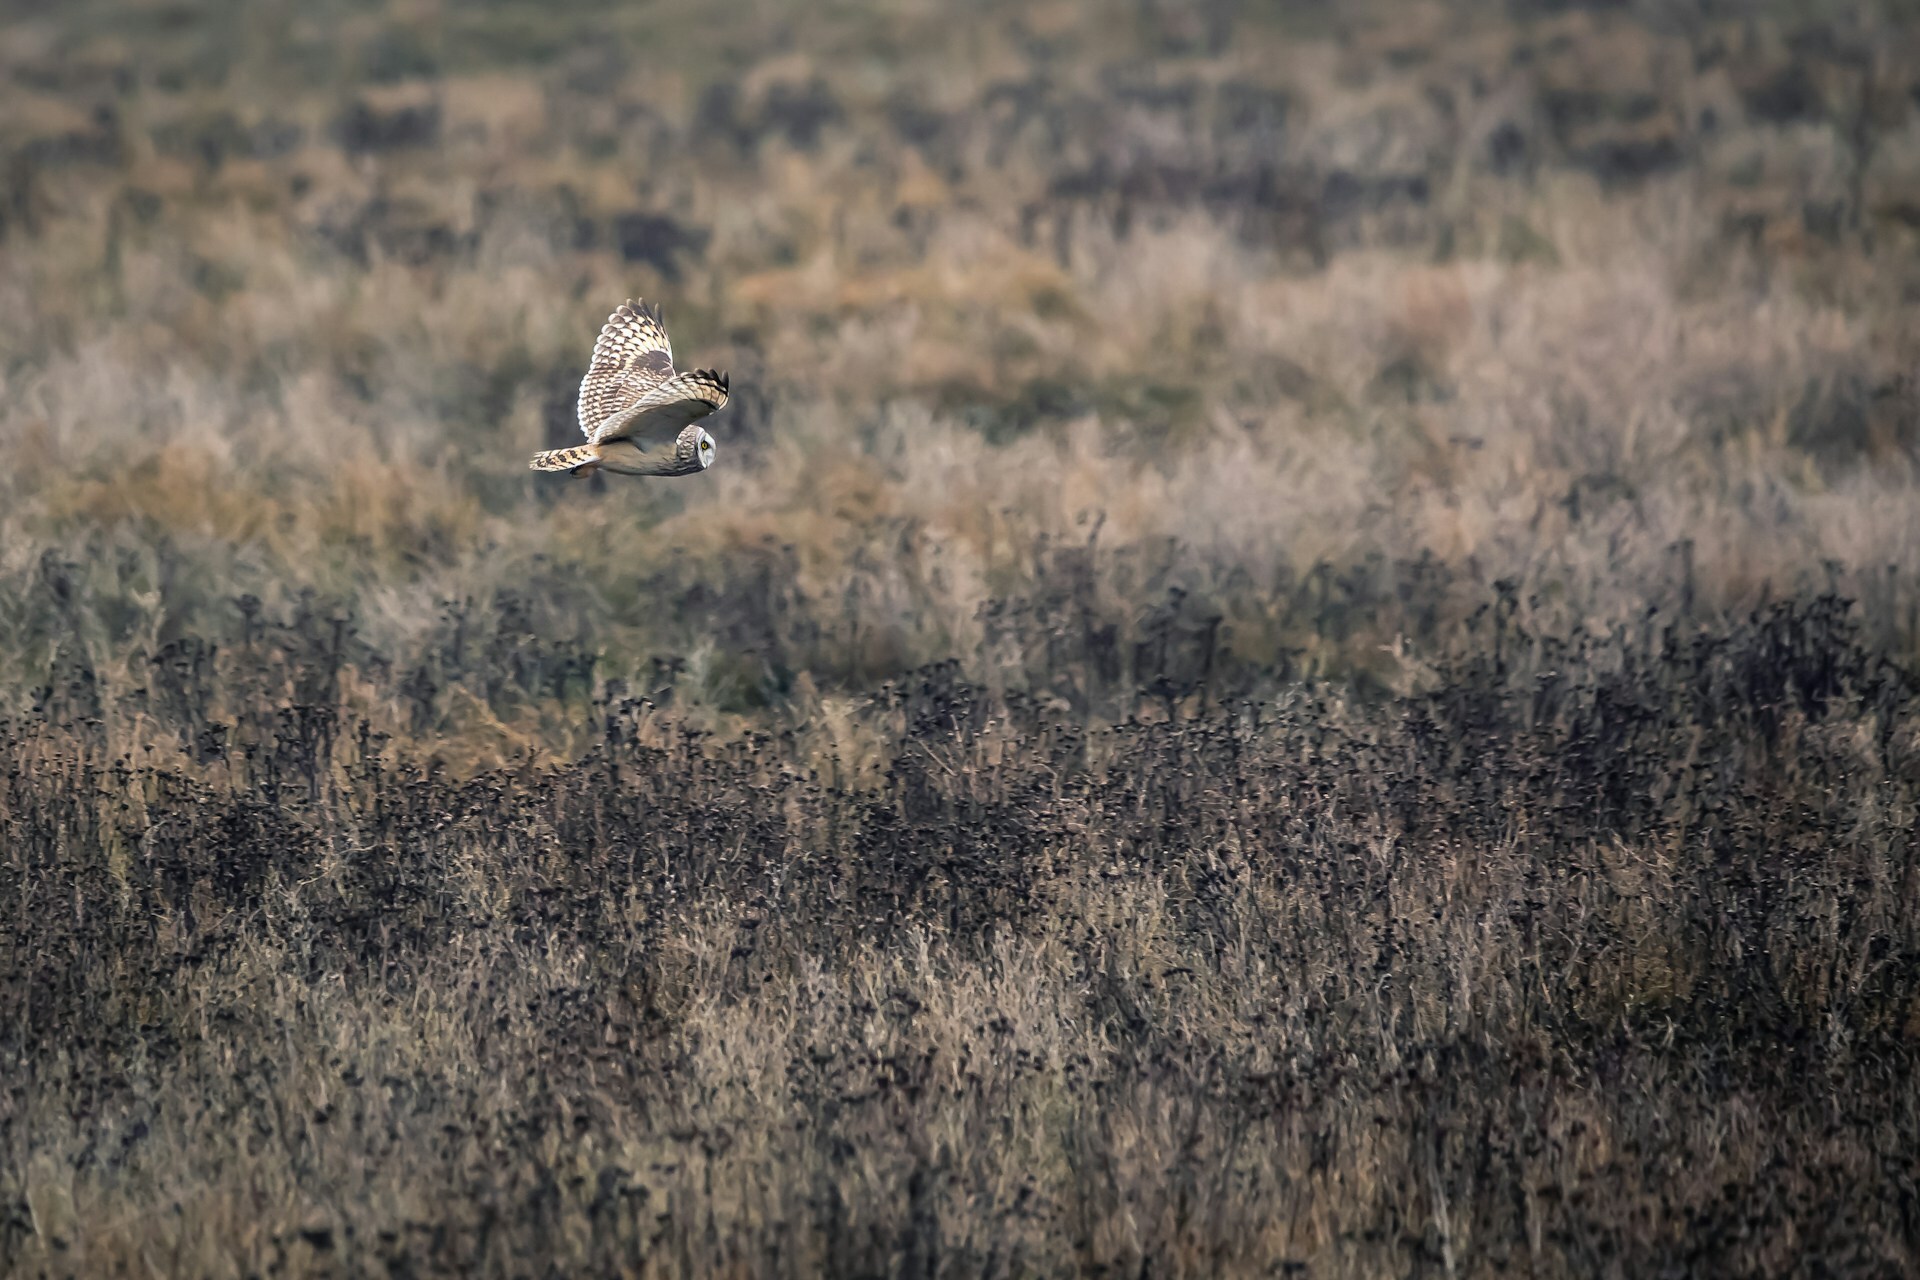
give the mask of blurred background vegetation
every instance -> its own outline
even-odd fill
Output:
[[[1916,1265],[1915,709],[1920,636],[1920,31],[1903,5],[1317,2],[932,3],[11,2],[0,9],[0,829],[8,916],[0,1060],[0,1267],[26,1274],[468,1272],[1180,1273],[1901,1274]],[[575,439],[574,394],[599,324],[627,296],[663,304],[681,362],[732,371],[713,470],[664,484],[534,477],[527,455]]]

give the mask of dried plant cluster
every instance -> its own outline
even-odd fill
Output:
[[[0,31],[0,1273],[25,1275],[1898,1276],[1920,1269],[1920,502],[1914,299],[1920,291],[1920,31],[1873,7],[1272,6],[1192,2],[940,4],[159,4],[77,0],[8,13]],[[627,295],[663,301],[681,354],[734,372],[713,471],[657,486],[531,477],[526,455],[574,439],[572,396],[600,319]]]

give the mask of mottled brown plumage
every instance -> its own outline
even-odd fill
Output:
[[[716,446],[710,434],[691,424],[726,405],[729,393],[727,375],[713,370],[674,371],[670,343],[657,309],[630,299],[612,313],[600,334],[578,396],[577,414],[588,444],[539,453],[530,463],[533,470],[588,474],[597,469],[636,475],[687,475],[704,469],[714,461]]]

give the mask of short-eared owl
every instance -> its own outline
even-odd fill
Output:
[[[600,334],[578,396],[578,418],[588,444],[538,453],[530,463],[536,471],[567,471],[579,476],[601,469],[618,474],[669,476],[694,474],[712,465],[717,450],[712,436],[694,423],[728,403],[728,375],[710,370],[674,371],[670,343],[657,309],[631,299],[613,311]]]

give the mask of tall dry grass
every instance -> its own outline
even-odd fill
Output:
[[[933,6],[539,6],[59,6],[0,24],[0,827],[8,914],[0,1107],[0,1269],[30,1274],[675,1272],[1349,1274],[1898,1274],[1912,1266],[1913,1043],[1916,581],[1915,48],[1897,11],[1573,11],[1395,4],[1359,11],[1196,3]],[[734,373],[712,472],[653,486],[530,476],[526,455],[572,437],[572,396],[596,326],[627,295],[663,301],[681,359]]]

